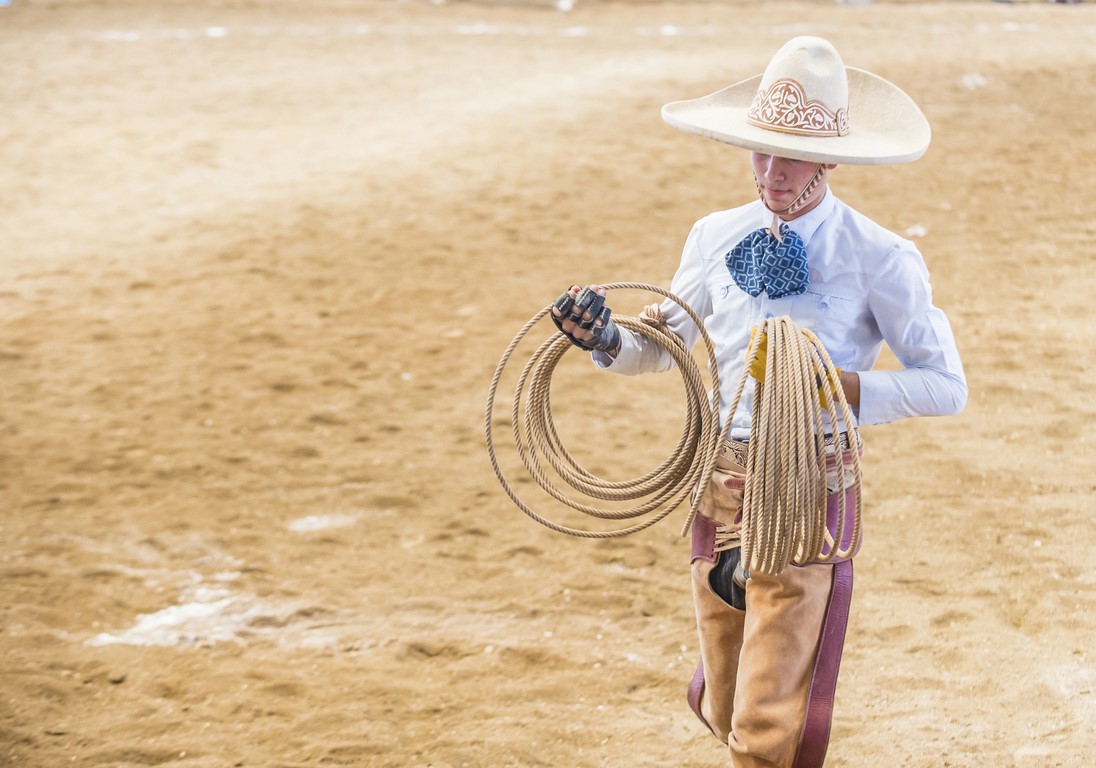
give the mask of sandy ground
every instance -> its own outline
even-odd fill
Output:
[[[753,197],[745,155],[669,129],[658,117],[662,102],[704,94],[760,70],[786,38],[806,32],[833,39],[848,61],[899,82],[921,103],[936,132],[929,154],[911,167],[836,170],[832,184],[840,197],[921,245],[966,361],[972,396],[964,415],[866,429],[866,527],[828,765],[845,766],[1096,766],[1096,606],[1093,421],[1096,159],[1096,4],[589,4],[564,14],[541,6],[372,2],[13,2],[0,10],[0,765],[37,766],[721,766],[726,752],[690,714],[683,695],[697,658],[681,512],[630,538],[596,542],[563,537],[531,522],[503,495],[484,450],[483,407],[493,368],[520,325],[572,281],[668,283],[693,220]],[[579,363],[558,381],[561,429],[621,478],[652,466],[677,440],[683,405],[676,376],[591,382]],[[651,296],[620,293],[617,312],[635,313]]]

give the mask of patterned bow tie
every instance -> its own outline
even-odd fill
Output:
[[[763,289],[773,299],[785,296],[803,294],[809,283],[806,248],[799,235],[782,222],[780,230],[782,240],[778,240],[767,227],[752,232],[726,254],[726,264],[737,285],[751,296],[756,298]]]

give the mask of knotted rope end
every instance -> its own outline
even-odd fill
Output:
[[[651,304],[644,307],[639,316],[640,320],[647,325],[664,331],[668,323],[658,304]]]

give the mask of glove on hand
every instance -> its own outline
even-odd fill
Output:
[[[585,287],[576,297],[572,297],[570,291],[564,293],[554,303],[550,313],[555,324],[571,343],[586,351],[614,351],[619,347],[621,340],[619,329],[611,319],[611,309],[605,305],[605,297],[590,287]],[[574,333],[579,329],[593,333],[591,338],[575,338]],[[565,323],[571,323],[570,329],[563,328]]]
[[[765,378],[767,362],[767,333],[762,331],[761,339],[758,343],[757,355],[751,364],[749,370],[750,375],[759,382],[764,382]],[[750,346],[752,346],[755,338],[758,332],[758,326],[755,325],[751,330]],[[749,354],[749,346],[746,353]]]

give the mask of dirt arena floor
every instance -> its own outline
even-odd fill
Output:
[[[759,3],[526,5],[328,0],[9,2],[0,11],[0,766],[348,766],[461,768],[726,765],[726,752],[693,717],[683,697],[697,658],[681,511],[633,537],[603,541],[567,538],[529,521],[502,491],[484,449],[484,405],[494,366],[519,327],[572,281],[668,283],[693,220],[754,197],[746,154],[669,129],[658,116],[663,102],[702,95],[762,70],[774,51],[796,33],[829,37],[850,63],[897,81],[922,105],[935,130],[929,154],[909,167],[836,169],[831,184],[840,197],[921,246],[965,357],[972,395],[962,416],[866,428],[866,528],[828,764],[852,768],[1096,766],[1096,638],[1094,379],[1096,3]],[[621,480],[654,465],[678,439],[684,405],[677,376],[597,377],[573,355],[554,389],[563,435]],[[619,292],[616,311],[634,315],[651,296]]]

